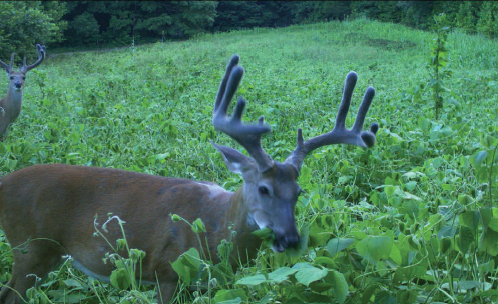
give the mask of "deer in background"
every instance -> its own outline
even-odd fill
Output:
[[[36,68],[45,58],[45,46],[37,44],[38,58],[36,62],[30,65],[26,65],[26,57],[24,57],[22,66],[19,71],[14,71],[13,67],[14,61],[15,53],[11,53],[10,66],[0,60],[0,66],[5,69],[10,80],[9,88],[6,96],[0,100],[0,141],[3,141],[8,135],[8,126],[15,121],[19,115],[21,110],[24,83],[26,79],[26,73],[32,69]]]
[[[129,247],[144,250],[146,254],[141,264],[142,280],[151,283],[158,282],[158,302],[168,303],[173,295],[179,278],[169,264],[191,247],[199,248],[198,239],[188,226],[181,222],[173,222],[169,215],[176,214],[191,222],[198,218],[203,220],[207,232],[200,235],[207,238],[211,257],[216,261],[216,246],[224,239],[229,239],[231,228],[237,232],[233,240],[234,249],[230,258],[234,267],[237,257],[255,258],[262,241],[251,233],[260,228],[271,228],[275,236],[272,247],[274,251],[281,252],[298,244],[300,240],[294,214],[295,206],[301,191],[297,181],[304,158],[314,150],[323,146],[343,143],[366,147],[374,146],[378,124],[373,124],[369,132],[362,132],[364,120],[375,93],[373,88],[368,88],[352,129],[346,129],[345,122],[357,76],[353,71],[347,75],[344,93],[334,129],[327,133],[304,141],[301,128],[297,133],[297,148],[282,164],[273,160],[261,147],[261,136],[271,130],[261,117],[258,124],[242,124],[241,119],[245,103],[244,98],[238,98],[232,118],[227,117],[227,110],[245,71],[238,65],[239,57],[235,54],[228,64],[216,98],[212,123],[216,130],[223,132],[240,144],[248,152],[249,157],[231,148],[213,144],[222,155],[229,170],[242,175],[244,183],[235,193],[229,192],[214,183],[156,176],[116,169],[59,164],[37,165],[24,168],[0,178],[0,222],[13,249],[14,263],[11,278],[0,294],[0,303],[20,303],[21,299],[14,290],[24,297],[27,289],[35,284],[35,277],[43,278],[61,262],[63,255],[72,255],[74,266],[86,274],[107,281],[112,269],[110,263],[104,264],[102,260],[111,247],[101,238],[94,237],[94,218],[105,219],[110,212],[126,222],[124,227]],[[111,243],[122,237],[118,224],[108,223],[106,236]]]

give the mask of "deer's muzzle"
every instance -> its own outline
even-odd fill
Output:
[[[299,245],[300,241],[300,237],[296,226],[292,227],[290,232],[286,234],[280,235],[274,231],[275,235],[275,239],[273,243],[272,249],[276,252],[280,253],[284,251],[288,248],[295,248]]]

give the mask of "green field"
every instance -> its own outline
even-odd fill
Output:
[[[489,303],[498,299],[498,155],[498,41],[456,32],[449,35],[447,45],[452,76],[445,81],[444,106],[441,119],[435,120],[431,90],[424,87],[431,76],[427,67],[435,34],[361,19],[353,21],[294,26],[278,29],[259,29],[202,35],[187,41],[135,46],[100,52],[82,52],[52,56],[28,74],[22,110],[6,141],[0,144],[0,176],[33,164],[60,163],[117,168],[150,174],[216,182],[228,190],[237,190],[243,180],[226,169],[222,158],[209,141],[243,150],[232,139],[215,131],[211,124],[214,99],[230,55],[239,54],[246,73],[237,94],[245,97],[248,103],[243,121],[256,121],[261,114],[272,127],[272,132],[263,138],[263,147],[275,160],[282,161],[295,149],[297,128],[302,127],[305,139],[327,132],[333,128],[346,74],[355,70],[359,77],[347,125],[351,126],[366,88],[374,85],[376,94],[364,127],[378,121],[377,144],[371,149],[340,145],[318,149],[305,160],[298,184],[305,190],[296,207],[298,227],[309,232],[308,249],[301,257],[288,257],[263,246],[255,263],[241,267],[234,276],[227,275],[228,283],[195,293],[181,292],[178,301],[188,303],[207,303],[209,298],[230,303],[435,303]],[[30,293],[34,303],[156,303],[151,286],[133,290],[122,290],[86,277],[70,267],[68,262],[57,272],[52,273],[41,288]],[[5,283],[9,279],[12,263],[10,247],[0,233],[0,282]],[[268,279],[273,271],[288,272],[281,281]],[[8,79],[2,78],[0,97],[6,93]],[[298,267],[313,269],[308,277]]]

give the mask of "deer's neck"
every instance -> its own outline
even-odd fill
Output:
[[[16,90],[11,87],[10,87],[7,93],[7,94],[3,100],[1,105],[5,112],[7,116],[11,119],[15,119],[19,115],[21,108],[22,102],[23,90],[22,89],[18,90]]]
[[[258,229],[259,229],[256,223],[248,213],[248,205],[249,203],[243,195],[244,191],[243,190],[244,186],[241,186],[232,196],[230,200],[230,206],[227,211],[227,219],[232,219],[233,228],[236,232],[235,238],[232,240],[234,244],[234,255],[237,256],[237,249],[242,258],[246,258],[246,252],[249,259],[255,258],[261,243],[261,239],[251,233]]]

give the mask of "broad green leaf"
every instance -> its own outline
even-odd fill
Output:
[[[466,194],[464,195],[460,195],[458,196],[458,200],[461,205],[466,206],[472,203],[474,199],[470,196]]]
[[[320,280],[325,277],[328,273],[328,269],[313,267],[314,266],[310,267],[306,267],[298,270],[296,274],[295,275],[296,280],[300,283],[308,287],[310,283]]]
[[[316,224],[312,224],[310,227],[309,232],[309,245],[310,247],[314,247],[323,246],[332,236],[329,230],[324,229],[320,227]]]
[[[485,148],[490,149],[494,147],[498,144],[498,139],[492,136],[488,135],[483,138],[481,138],[481,143]]]
[[[360,303],[365,304],[370,303],[372,297],[375,291],[381,287],[381,284],[379,284],[375,282],[374,282],[364,290],[362,297],[362,302]]]
[[[63,281],[65,286],[70,287],[82,287],[81,283],[78,281],[74,279],[68,279]]]
[[[111,283],[116,289],[121,290],[125,290],[129,288],[132,282],[130,277],[127,271],[123,268],[118,268],[120,269],[116,269],[111,273],[110,280]]]
[[[192,228],[193,232],[198,233],[202,232],[206,232],[205,227],[203,221],[199,218],[197,218],[192,224]]]
[[[480,250],[481,250],[488,253],[493,256],[494,256],[498,255],[498,232],[488,228],[483,228],[482,234],[481,235],[479,244]]]
[[[407,190],[412,191],[416,188],[417,184],[417,182],[415,181],[410,181],[406,183],[405,186]]]
[[[480,224],[479,212],[477,211],[471,210],[473,211],[466,211],[460,214],[459,216],[459,220],[461,224],[466,226],[470,228],[474,233],[476,233],[478,228],[479,222]]]
[[[327,243],[326,248],[332,257],[336,255],[339,252],[349,247],[355,240],[356,239],[350,238],[335,238],[333,239],[332,239]]]
[[[393,241],[391,237],[385,236],[370,236],[360,241],[356,246],[358,251],[364,258],[373,260],[375,262],[382,260],[388,259],[391,253],[393,245]]]
[[[298,271],[297,269],[292,269],[288,267],[281,267],[279,268],[268,275],[269,279],[270,280],[277,283],[280,283],[288,279],[288,277],[292,275]]]
[[[402,265],[402,259],[401,252],[396,243],[392,247],[391,252],[389,256],[397,265]]]
[[[307,268],[311,268],[315,267],[311,264],[307,262],[299,262],[301,263],[297,263],[291,268],[294,269],[299,270],[301,269]]]
[[[273,238],[274,234],[272,230],[269,228],[265,228],[263,229],[259,229],[252,232],[252,233],[260,238],[265,239],[269,239]]]
[[[457,240],[457,244],[460,250],[463,254],[467,254],[468,251],[472,242],[474,242],[474,233],[471,228],[464,226],[460,226],[459,229],[459,234]]]
[[[172,267],[181,279],[188,285],[194,280],[196,279],[199,273],[201,263],[200,261],[199,252],[194,248],[190,248],[188,251],[179,256],[177,260],[172,263]]]
[[[417,293],[413,291],[409,290],[399,290],[396,296],[398,303],[409,304],[416,303],[417,301]]]
[[[217,291],[214,298],[215,302],[215,303],[219,303],[223,302],[225,304],[229,304],[228,300],[229,301],[235,301],[233,302],[229,302],[235,304],[242,302],[246,302],[247,300],[247,296],[244,290],[242,289],[233,289],[227,290],[223,289]]]
[[[325,278],[325,282],[329,284],[333,284],[331,289],[333,290],[332,294],[334,295],[336,300],[340,303],[344,303],[348,294],[348,285],[346,280],[343,274],[335,270],[330,270],[328,274],[327,274]]]
[[[421,278],[425,275],[426,269],[426,268],[422,266],[418,266],[414,265],[415,266],[398,267],[395,272],[395,274],[393,280],[396,284],[407,281],[410,281],[416,278]]]
[[[487,282],[469,281],[461,280],[463,281],[454,281],[453,284],[453,288],[455,291],[464,293],[468,290],[478,288],[484,291],[489,290],[492,286],[491,284]],[[450,288],[449,283],[444,283],[440,286],[444,289],[449,290]]]
[[[389,185],[384,187],[384,190],[388,197],[389,197],[393,196],[395,192],[398,187],[396,186]]]
[[[481,219],[482,221],[483,228],[488,228],[492,218],[495,217],[494,213],[494,209],[488,208],[480,208],[479,210]]]
[[[498,232],[498,218],[494,217],[492,218],[491,218],[488,224],[488,228],[496,232]]]
[[[476,166],[481,166],[482,162],[486,159],[487,155],[487,151],[483,151],[479,152],[476,156],[475,161]]]
[[[234,284],[251,286],[256,286],[261,284],[267,282],[267,281],[266,277],[262,274],[256,274],[258,275],[248,276],[247,276],[241,279],[237,280],[238,281]]]
[[[229,300],[222,301],[218,302],[215,301],[216,304],[239,304],[243,302],[241,298],[239,297],[237,297],[237,298]]]
[[[319,264],[325,265],[330,267],[327,268],[329,268],[334,267],[336,264],[333,259],[325,256],[319,256],[321,257],[317,257],[314,262],[318,265]]]
[[[374,304],[398,304],[396,297],[395,297],[389,293],[391,292],[384,290],[382,290],[376,294]]]

